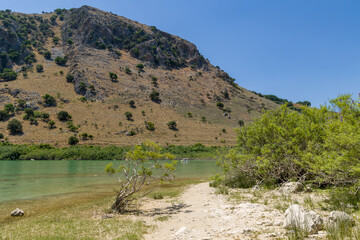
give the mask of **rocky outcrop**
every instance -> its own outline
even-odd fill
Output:
[[[332,224],[344,224],[348,225],[353,226],[355,225],[355,221],[351,216],[344,212],[340,211],[334,211],[330,213],[329,219],[329,223]]]
[[[161,31],[153,27],[146,26],[122,17],[87,6],[69,10],[65,15],[64,25],[62,27],[62,34],[63,42],[67,42],[68,39],[72,39],[76,44],[83,44],[100,49],[110,49],[114,47],[125,50],[129,50],[133,57],[143,61],[150,66],[155,67],[160,66],[168,69],[177,68],[181,68],[189,66],[202,69],[207,70],[209,66],[209,62],[201,55],[195,45],[183,39]]]
[[[302,183],[298,182],[289,182],[285,183],[280,187],[279,192],[288,194],[292,193],[296,193],[300,192],[304,190],[304,185]]]
[[[285,212],[285,216],[284,225],[285,228],[291,230],[299,230],[307,232],[309,234],[314,234],[321,230],[323,226],[323,220],[320,215],[316,213],[313,211],[308,210],[299,205],[295,204],[289,207]]]
[[[17,208],[11,212],[11,216],[15,216],[13,217],[19,216],[23,216],[24,215],[24,211],[18,208]]]

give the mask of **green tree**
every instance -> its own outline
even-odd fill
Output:
[[[217,106],[218,108],[223,109],[224,105],[222,102],[217,102]]]
[[[173,121],[169,121],[167,124],[167,125],[169,128],[169,129],[173,130],[177,130],[177,125],[176,121],[172,120]]]
[[[13,120],[10,120],[7,126],[7,128],[10,132],[10,134],[14,135],[23,133],[23,130],[22,125],[20,121],[16,119],[11,119]]]
[[[0,133],[0,139],[3,139],[4,138],[4,134],[2,133]]]
[[[167,159],[169,160],[174,159],[174,156],[168,153],[162,153],[163,151],[161,147],[151,142],[145,142],[141,145],[136,147],[131,151],[126,154],[126,161],[118,167],[114,168],[113,163],[108,164],[104,170],[111,176],[118,176],[118,179],[124,179],[120,182],[120,186],[116,193],[115,200],[111,207],[112,211],[117,212],[125,212],[128,204],[149,194],[165,183],[172,181],[175,177],[174,173],[175,169],[176,161],[168,163],[161,160]],[[147,185],[146,189],[143,188]]]
[[[239,127],[240,125],[241,127],[244,126],[244,121],[242,120],[238,120]]]
[[[3,73],[0,73],[0,78],[1,78],[6,81],[10,81],[18,79],[17,78],[17,74],[18,76],[17,72],[16,72],[11,69],[4,68],[3,71]]]
[[[133,115],[131,112],[127,111],[126,113],[125,111],[125,115],[128,121],[129,119],[129,121],[134,120],[132,119]]]
[[[130,100],[129,103],[131,108],[136,108],[135,103],[135,101],[134,100]]]
[[[45,50],[43,54],[45,59],[50,60],[52,55],[51,56],[51,52],[47,50],[46,51]]]
[[[24,112],[25,110],[25,112],[24,120],[28,120],[31,118],[29,117],[34,117],[35,115],[34,110],[30,108],[25,108]]]
[[[51,119],[48,123],[49,129],[53,129],[55,126],[55,122],[52,120]]]
[[[68,140],[68,144],[72,146],[78,144],[79,140],[78,138],[74,136],[70,136]]]
[[[60,111],[57,116],[60,121],[66,121],[71,120],[72,117],[71,116],[68,112],[64,111]]]
[[[10,103],[9,104],[5,104],[4,109],[6,111],[9,113],[14,113],[15,109],[14,105]]]
[[[141,71],[144,69],[144,65],[141,63],[136,66],[140,72]]]
[[[44,69],[43,65],[39,64],[37,64],[36,67],[36,71],[40,73],[41,71],[42,73]]]
[[[153,123],[149,121],[145,121],[145,125],[147,130],[152,131],[156,130],[155,129],[155,127],[154,123]]]
[[[109,71],[109,76],[113,82],[116,82],[118,77],[116,73],[110,72]]]
[[[57,56],[56,58],[55,56],[55,63],[61,66],[65,66],[67,62],[67,58],[66,57],[62,58],[64,57]]]
[[[56,99],[52,96],[48,94],[46,94],[41,98],[43,98],[45,105],[43,105],[47,107],[56,106]]]
[[[53,42],[56,46],[59,42],[59,39],[56,35],[54,38],[53,36]]]
[[[161,101],[160,97],[160,93],[156,91],[153,91],[149,96],[152,101],[156,103],[160,103]]]
[[[66,78],[67,82],[72,83],[74,79],[74,76],[72,74],[68,73],[67,72]]]
[[[8,111],[4,110],[0,110],[0,121],[4,121],[8,119],[9,115]]]

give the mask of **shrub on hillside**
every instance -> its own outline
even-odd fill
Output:
[[[68,112],[64,111],[60,111],[57,116],[60,121],[66,121],[71,120],[72,117],[71,116]]]
[[[125,115],[127,119],[128,120],[130,120],[128,121],[132,120],[133,115],[132,114],[131,112],[127,111],[126,113],[125,111]]]
[[[55,59],[55,63],[61,66],[65,66],[67,62],[67,58],[65,56],[64,58],[59,56],[58,55]]]
[[[47,107],[56,106],[56,99],[52,96],[48,94],[46,94],[42,97],[44,101],[44,106]]]
[[[160,97],[160,93],[156,91],[153,91],[149,96],[152,101],[156,103],[160,103],[161,101]]]
[[[9,113],[5,110],[0,110],[0,121],[4,121],[8,119],[9,115]]]
[[[10,134],[14,135],[23,133],[23,130],[22,125],[20,121],[16,119],[11,119],[13,120],[10,120],[7,126],[8,131],[9,129]]]
[[[167,124],[168,128],[172,130],[177,130],[177,125],[176,121],[172,120],[173,121],[169,121]]]
[[[46,51],[45,50],[43,54],[45,59],[50,60],[51,58],[51,52],[47,50]]]
[[[17,78],[18,73],[11,69],[4,68],[3,71],[3,73],[0,73],[0,78],[1,78],[5,81],[10,81],[18,79]]]
[[[155,127],[154,123],[147,121],[145,121],[145,125],[147,130],[152,131],[156,130],[155,129]]]
[[[72,146],[77,144],[79,141],[80,140],[76,137],[75,136],[71,136],[70,138],[69,136],[68,143],[68,144]]]
[[[109,76],[113,82],[117,82],[116,81],[118,77],[116,73],[110,72],[109,71]]]
[[[70,83],[72,83],[74,79],[74,76],[72,74],[68,73],[67,73],[66,77],[66,81]]]

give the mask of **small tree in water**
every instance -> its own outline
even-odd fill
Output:
[[[173,161],[170,163],[162,161],[167,160],[174,159],[174,156],[168,153],[162,153],[162,147],[152,142],[148,141],[137,146],[131,151],[126,154],[126,158],[125,163],[116,168],[113,167],[113,163],[108,164],[105,169],[107,174],[117,177],[121,187],[116,192],[115,202],[111,205],[111,210],[115,212],[124,212],[129,203],[133,201],[141,198],[149,194],[166,182],[172,181],[174,177],[175,166],[177,162]],[[149,185],[145,190],[141,191],[142,189],[144,185]],[[141,193],[134,195],[140,191]]]

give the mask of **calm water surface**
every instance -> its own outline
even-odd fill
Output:
[[[0,202],[15,200],[30,199],[57,194],[71,193],[74,192],[88,191],[92,189],[97,185],[108,184],[114,183],[115,179],[108,176],[104,173],[104,166],[112,161],[88,161],[65,160],[63,161],[0,161]],[[181,178],[209,177],[217,168],[214,160],[194,160],[188,163],[178,163],[176,169],[176,177]],[[113,161],[115,167],[121,161]]]

